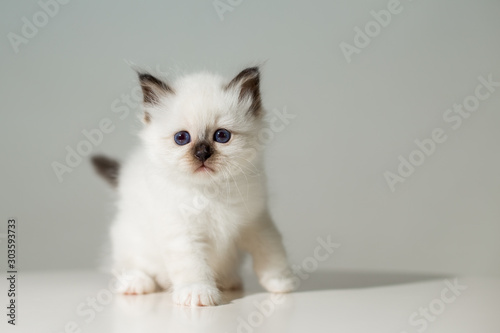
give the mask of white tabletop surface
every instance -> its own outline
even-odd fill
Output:
[[[196,308],[180,307],[172,304],[170,294],[166,292],[140,296],[129,296],[110,294],[108,287],[110,276],[102,273],[89,271],[54,271],[50,272],[21,272],[18,277],[18,293],[16,313],[16,326],[8,325],[6,315],[2,314],[1,332],[34,332],[39,333],[88,332],[100,333],[155,332],[351,332],[389,333],[438,332],[442,333],[479,332],[500,332],[500,279],[438,277],[395,274],[343,272],[317,272],[302,281],[300,289],[294,293],[277,298],[265,292],[257,285],[253,276],[247,275],[245,292],[226,293],[227,304],[215,307]],[[5,280],[0,284],[5,305],[7,285]]]

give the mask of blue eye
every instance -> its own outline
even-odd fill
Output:
[[[228,130],[224,129],[218,129],[214,134],[214,140],[217,142],[222,143],[226,143],[230,140],[231,136],[231,134]]]
[[[174,136],[174,141],[179,145],[184,145],[190,142],[190,134],[186,131],[179,131],[181,132],[177,132]]]

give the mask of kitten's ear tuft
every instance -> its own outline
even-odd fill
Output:
[[[249,98],[251,99],[251,104],[249,110],[252,114],[258,115],[261,111],[260,81],[260,73],[258,67],[251,67],[243,70],[234,78],[231,81],[226,87],[226,89],[240,89],[239,97],[239,101],[243,101]]]
[[[152,75],[147,73],[138,73],[139,78],[141,87],[143,92],[143,98],[144,104],[158,104],[161,96],[174,92],[171,87],[170,87],[164,82],[158,79]]]

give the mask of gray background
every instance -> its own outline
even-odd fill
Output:
[[[129,107],[129,115],[122,120],[112,107],[127,105],[119,99],[130,92],[138,85],[131,63],[171,80],[182,73],[208,69],[230,77],[246,66],[262,62],[262,86],[265,105],[271,111],[285,109],[296,117],[268,143],[267,156],[272,211],[283,234],[293,263],[299,264],[313,253],[318,237],[330,236],[342,246],[320,266],[341,269],[451,273],[500,276],[499,127],[500,89],[490,95],[457,131],[443,120],[444,111],[473,93],[479,76],[493,75],[494,81],[500,81],[500,1],[459,1],[401,0],[402,13],[392,16],[391,23],[348,63],[339,46],[341,42],[353,44],[355,26],[362,27],[373,19],[369,11],[387,8],[388,1],[242,1],[220,19],[211,1],[180,1],[104,2],[75,0],[63,6],[16,54],[8,39],[9,31],[21,35],[24,16],[29,20],[42,9],[36,1],[1,2],[1,110],[0,218],[15,217],[19,220],[19,258],[22,269],[86,268],[98,266],[103,256],[110,219],[113,215],[112,192],[94,175],[87,158],[59,183],[50,163],[56,161],[64,163],[67,145],[74,149],[84,137],[81,130],[96,128],[103,118],[109,118],[115,127],[92,152],[123,158],[136,142],[139,107]],[[392,193],[383,176],[386,171],[397,172],[399,154],[406,158],[417,148],[413,140],[429,138],[434,128],[443,128],[448,138]]]

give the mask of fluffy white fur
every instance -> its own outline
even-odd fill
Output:
[[[122,292],[128,294],[150,293],[160,289],[171,289],[175,303],[190,306],[216,305],[221,303],[221,290],[241,288],[241,281],[238,272],[242,251],[250,253],[253,259],[253,266],[263,287],[271,292],[290,292],[294,287],[280,235],[272,221],[267,206],[265,178],[262,167],[262,155],[256,143],[257,134],[263,125],[263,109],[251,110],[258,89],[259,71],[254,68],[241,73],[231,84],[220,76],[204,73],[187,76],[168,86],[170,90],[146,80],[141,81],[144,94],[156,100],[143,103],[146,119],[140,134],[142,144],[125,163],[120,171],[118,190],[118,211],[111,230],[115,274],[127,274],[133,278],[123,285]],[[216,152],[204,163],[209,169],[199,169],[201,162],[193,157],[193,146],[204,140],[210,142]],[[213,141],[214,132],[220,128],[229,130],[232,135],[229,142],[223,144]],[[182,146],[174,143],[174,134],[182,130],[191,134],[191,142]]]

